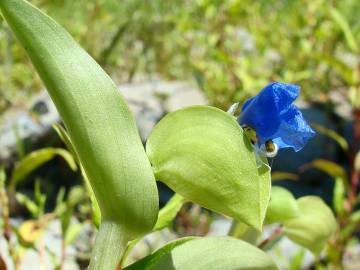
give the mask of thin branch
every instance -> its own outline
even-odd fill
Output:
[[[265,239],[257,245],[261,249],[263,249],[271,242],[278,239],[282,234],[283,232],[283,227],[284,226],[280,225],[271,233],[269,237]]]

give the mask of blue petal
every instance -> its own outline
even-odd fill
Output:
[[[305,146],[309,139],[316,135],[315,131],[308,125],[301,112],[295,105],[292,105],[287,112],[287,113],[282,116],[283,120],[277,132],[273,136],[273,141],[281,148],[292,147],[295,151],[299,151]]]
[[[306,122],[298,108],[294,105],[292,105],[293,101],[298,97],[301,88],[297,85],[275,82],[268,85],[256,96],[246,101],[243,106],[238,121],[242,126],[245,125],[249,126],[256,130],[260,145],[271,139],[278,144],[279,148],[290,147],[294,148],[295,151],[298,151],[305,145],[309,138],[313,137],[315,133]]]

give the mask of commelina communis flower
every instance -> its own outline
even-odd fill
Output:
[[[292,104],[299,95],[300,91],[300,87],[296,85],[278,82],[272,82],[264,88],[255,96],[249,99],[243,104],[240,115],[237,119],[238,123],[244,128],[252,128],[256,133],[256,142],[253,142],[258,149],[265,149],[269,142],[276,146],[276,150],[290,147],[297,151],[301,150],[306,144],[311,137],[315,136],[315,132],[307,123],[298,107]]]

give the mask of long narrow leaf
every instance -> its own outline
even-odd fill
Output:
[[[351,49],[353,53],[357,53],[359,52],[359,48],[357,44],[356,40],[352,32],[348,22],[344,17],[337,9],[333,8],[330,9],[330,14],[333,20],[336,22],[343,32],[345,36],[345,39],[349,48]]]
[[[76,164],[71,154],[67,151],[63,149],[59,148],[53,148],[49,147],[31,152],[30,154],[26,156],[16,165],[10,180],[10,188],[12,189],[30,173],[43,164],[51,160],[56,156],[61,156],[67,163],[72,170],[76,170],[77,168]]]

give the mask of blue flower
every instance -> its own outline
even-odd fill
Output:
[[[298,107],[292,104],[299,95],[300,87],[296,85],[277,82],[272,82],[263,89],[255,97],[251,98],[244,103],[241,113],[237,120],[241,126],[248,126],[256,131],[257,140],[257,145],[260,149],[269,140],[276,144],[279,149],[283,148],[290,147],[297,151],[301,150],[306,144],[308,140],[316,134],[314,130],[307,123]]]

